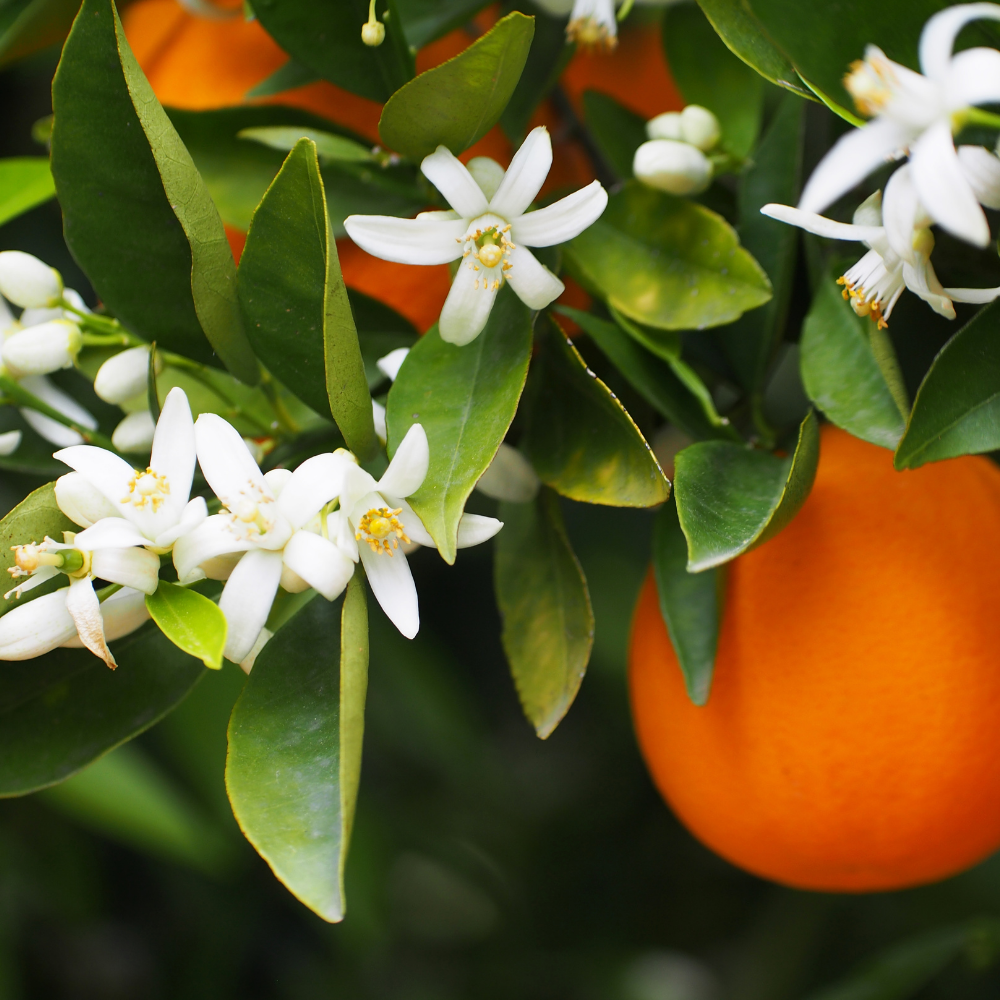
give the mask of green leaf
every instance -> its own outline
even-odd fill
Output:
[[[153,856],[180,863],[211,875],[227,872],[234,859],[231,843],[159,766],[134,744],[129,744],[101,757],[65,782],[42,791],[39,795],[46,804],[97,833]]]
[[[541,480],[561,494],[577,501],[613,506],[649,507],[667,500],[671,487],[639,429],[606,385],[590,371],[570,341],[554,323],[547,323],[539,338],[539,351],[532,368],[527,394],[528,420],[523,446]]]
[[[48,159],[44,157],[17,157],[0,160],[0,225],[47,201],[54,196],[55,190]]]
[[[446,4],[439,0],[397,0],[397,7],[401,18],[406,39],[414,49],[419,50],[432,41],[465,24],[480,10],[487,6],[490,0],[450,0]]]
[[[493,28],[454,58],[421,74],[394,94],[385,105],[379,124],[380,135],[385,145],[417,162],[434,151],[438,145],[444,145],[457,155],[478,141],[499,119],[514,91],[526,62],[534,31],[534,19],[515,11],[496,23]]]
[[[531,503],[500,503],[499,518],[505,523],[495,542],[494,580],[498,606],[503,620],[502,641],[523,711],[541,739],[548,738],[565,715],[577,694],[589,660],[594,638],[594,618],[584,574],[567,538],[557,495],[544,487]]]
[[[62,40],[70,29],[79,7],[79,0],[9,0],[0,10],[0,68]]]
[[[16,430],[20,430],[22,435],[21,441],[17,449],[10,455],[0,456],[0,469],[10,472],[31,474],[39,477],[43,480],[56,478],[66,472],[65,465],[52,457],[53,445],[35,432],[15,407],[2,407],[0,411],[0,433]]]
[[[770,282],[760,265],[740,246],[736,233],[719,215],[698,204],[658,192],[633,181],[611,197],[604,215],[593,225],[563,247],[567,265],[580,282],[630,319],[663,329],[700,329],[732,322],[745,311],[766,303],[771,297]]]
[[[310,139],[316,146],[317,153],[321,160],[325,159],[352,162],[371,162],[374,158],[370,149],[362,144],[346,137],[315,129],[310,129],[292,126],[265,126],[244,128],[237,133],[238,138],[251,140],[278,150],[291,151],[302,138]]]
[[[315,146],[311,139],[301,139],[292,150],[254,215],[239,268],[238,291],[250,339],[259,357],[273,374],[318,413],[332,415],[352,452],[367,458],[377,447],[369,392],[355,326],[329,224]]]
[[[119,666],[114,672],[87,650],[60,648],[31,660],[4,663],[0,693],[0,796],[23,795],[63,780],[108,751],[145,730],[174,708],[205,673],[202,664],[170,643],[151,623],[110,645]]]
[[[738,159],[745,159],[752,150],[758,135],[763,108],[763,81],[757,73],[729,51],[700,9],[695,4],[682,4],[666,8],[663,23],[663,42],[670,71],[686,103],[700,105],[712,111],[718,119],[721,127],[720,147]]]
[[[653,564],[661,613],[683,674],[689,699],[696,705],[706,705],[709,696],[722,617],[724,570],[712,569],[697,573],[687,571],[688,547],[680,526],[676,504],[665,503],[656,516],[652,546]]]
[[[224,614],[215,602],[197,592],[166,581],[161,580],[155,593],[146,596],[146,606],[153,620],[170,641],[185,652],[201,660],[207,668],[220,669],[227,635],[227,624]]]
[[[272,96],[293,89],[313,83],[320,78],[315,72],[293,59],[290,59],[267,77],[248,91],[245,96],[247,100]]]
[[[66,45],[53,84],[52,169],[63,214],[66,241],[103,302],[128,328],[166,348],[203,362],[217,363],[213,350],[233,374],[248,384],[256,384],[260,372],[242,327],[236,295],[236,271],[222,222],[188,152],[156,98],[128,46],[112,0],[85,0]]]
[[[900,410],[873,353],[871,337],[878,330],[870,319],[858,317],[844,299],[831,277],[821,282],[809,313],[802,327],[800,366],[804,386],[810,399],[834,423],[855,436],[894,451],[905,429],[905,416]]]
[[[701,403],[671,369],[670,365],[651,353],[625,333],[618,325],[584,312],[566,307],[556,307],[556,311],[576,321],[641,396],[660,413],[694,439],[717,438],[730,438],[734,432],[719,429],[721,425],[708,419]]]
[[[380,301],[349,288],[348,295],[356,326],[369,389],[374,389],[386,381],[386,377],[377,367],[377,361],[392,351],[402,347],[411,348],[418,339],[418,332],[407,319]]]
[[[812,96],[809,90],[803,86],[788,58],[773,42],[757,18],[743,0],[698,0],[700,6],[720,37],[731,51],[765,78],[778,85],[808,98]],[[811,8],[814,15],[817,9]]]
[[[802,423],[794,453],[786,458],[724,442],[704,442],[695,444],[678,453],[675,462],[675,495],[680,523],[688,542],[688,571],[698,572],[720,565],[774,537],[794,518],[810,492],[818,466],[820,441],[818,421],[811,410]]]
[[[254,11],[262,26],[297,63],[321,77],[351,92],[381,103],[413,76],[412,57],[407,50],[398,13],[392,0],[377,0],[376,16],[385,23],[386,37],[382,45],[374,48],[366,46],[361,39],[361,27],[368,19],[368,0],[339,0],[333,3],[316,4],[313,0],[255,0]]]
[[[485,330],[473,341],[461,347],[442,341],[435,326],[410,351],[387,397],[387,425],[390,456],[414,423],[421,423],[428,436],[430,463],[426,480],[419,490],[407,499],[429,532],[446,563],[455,561],[457,530],[469,494],[494,457],[514,417],[525,381],[532,347],[532,314],[507,285],[499,292]]]
[[[760,208],[769,203],[793,204],[797,202],[801,179],[805,105],[796,95],[786,94],[782,98],[767,130],[754,153],[752,164],[742,176],[739,199],[740,239],[768,274],[774,293],[773,298],[762,308],[746,314],[731,326],[719,331],[720,340],[737,377],[758,405],[773,357],[784,332],[792,290],[798,244],[798,230],[760,214]]]
[[[995,302],[981,310],[947,342],[934,360],[917,393],[911,414],[894,460],[897,469],[916,468],[926,463],[968,454],[982,453],[1000,448],[1000,303]]]
[[[610,305],[609,311],[615,323],[633,339],[651,353],[669,363],[680,359],[682,350],[682,339],[679,331],[658,329],[646,326],[628,318]]]
[[[596,90],[586,90],[582,96],[585,123],[604,155],[620,178],[628,179],[633,177],[633,162],[635,153],[639,146],[647,140],[645,119],[630,110],[608,95]]]
[[[292,893],[326,921],[341,921],[345,910],[343,876],[353,821],[360,772],[368,662],[368,626],[363,574],[359,571],[349,584],[341,609],[321,599],[313,600],[275,634],[259,655],[230,719],[226,782],[234,813],[245,835]]]

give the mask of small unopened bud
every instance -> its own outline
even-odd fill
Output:
[[[711,181],[713,172],[712,164],[699,149],[687,143],[658,139],[643,143],[636,151],[633,163],[633,170],[637,178],[647,185],[675,195],[697,194],[706,189]]]
[[[369,19],[362,27],[361,34],[362,40],[365,45],[371,47],[378,47],[383,43],[385,36],[385,28],[383,24],[377,20],[375,13],[375,0],[371,0],[369,12]]]
[[[23,433],[19,430],[13,430],[5,433],[0,433],[0,456],[6,457],[14,453],[20,445]]]
[[[703,151],[708,152],[718,143],[721,132],[720,125],[717,118],[709,109],[696,105],[687,105],[680,115],[681,134],[680,138]]]
[[[376,366],[385,377],[394,382],[402,365],[409,353],[410,348],[402,347],[393,350],[383,357],[379,358],[376,363]]]
[[[112,443],[119,451],[129,453],[147,453],[151,450],[155,428],[155,423],[149,411],[144,410],[127,415],[118,425],[112,435]]]
[[[3,364],[17,377],[32,375],[44,375],[73,365],[82,345],[82,336],[77,325],[67,320],[58,319],[23,330],[7,338],[2,347]]]
[[[147,386],[149,359],[149,348],[145,346],[138,346],[123,351],[109,358],[98,371],[94,381],[94,390],[99,397],[109,403],[120,404],[146,392]]]
[[[677,112],[667,112],[657,116],[646,123],[646,134],[649,139],[660,139],[683,140],[681,121],[681,114]]]
[[[50,308],[56,306],[62,296],[63,284],[60,273],[32,255],[19,251],[2,251],[0,255],[0,292],[7,300],[23,308]]]

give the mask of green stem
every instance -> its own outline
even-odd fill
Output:
[[[50,418],[80,434],[87,443],[96,445],[117,454],[117,450],[109,439],[99,432],[82,426],[47,404],[6,375],[0,375],[0,390],[13,405],[30,409]]]
[[[103,333],[82,333],[82,342],[84,346],[102,347],[105,346],[130,346],[132,342],[127,336],[120,333],[109,334]],[[83,331],[87,328],[84,324],[80,324]]]
[[[754,392],[749,398],[752,421],[762,447],[769,451],[775,447],[777,436],[774,429],[767,420],[763,412],[763,396],[758,392]]]
[[[979,125],[991,128],[1000,129],[1000,115],[974,107],[968,107],[952,116],[953,129],[956,133],[967,124]]]
[[[635,0],[625,0],[625,1],[620,8],[617,14],[617,19],[619,23],[625,20],[634,5]]]
[[[111,584],[97,591],[98,600],[102,603],[123,588],[121,584]]]

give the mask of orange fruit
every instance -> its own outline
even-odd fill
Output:
[[[983,457],[964,457],[897,474],[890,453],[827,426],[815,486],[799,515],[778,537],[731,563],[713,687],[706,707],[688,701],[678,663],[661,617],[653,577],[647,579],[635,612],[630,655],[631,701],[639,743],[655,782],[677,815],[697,837],[728,860],[763,877],[800,888],[855,892],[891,889],[934,881],[973,865],[1000,846],[1000,605],[996,574],[1000,545],[1000,469]]]

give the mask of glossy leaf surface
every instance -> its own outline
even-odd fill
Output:
[[[667,502],[663,505],[656,517],[653,539],[653,566],[661,612],[683,674],[688,695],[694,704],[705,705],[709,696],[722,617],[722,570],[717,568],[691,574],[687,568],[688,551],[687,542],[680,526],[676,504]]]
[[[584,118],[587,126],[609,163],[620,178],[627,179],[633,177],[633,161],[636,149],[647,140],[645,120],[603,92],[596,90],[586,90],[583,95]]]
[[[497,600],[503,621],[502,641],[523,711],[541,739],[548,738],[565,715],[579,690],[590,656],[594,634],[594,619],[585,578],[566,535],[557,495],[544,487],[532,503],[500,503],[499,517],[505,524],[496,539],[494,577]]]
[[[675,462],[675,496],[680,523],[688,542],[688,570],[695,573],[723,564],[774,536],[791,521],[806,499],[814,481],[819,458],[819,426],[814,413],[810,410],[801,426],[794,454],[786,458],[724,442],[704,442],[693,445],[678,453]]]
[[[48,159],[43,157],[16,157],[0,160],[0,225],[47,201],[54,196],[55,190]]]
[[[651,326],[667,329],[705,328],[731,322],[747,310],[764,304],[771,296],[770,282],[759,264],[739,244],[736,233],[719,215],[700,205],[631,182],[611,197],[606,211],[597,222],[563,247],[569,269],[583,284],[628,317]]]
[[[361,573],[351,581],[342,603],[314,599],[277,632],[260,653],[230,719],[226,782],[232,808],[246,836],[292,893],[326,921],[340,921],[344,914],[343,874],[353,820],[360,769],[368,659],[367,609]]]
[[[590,371],[573,345],[553,323],[542,333],[528,388],[529,417],[523,446],[540,478],[560,494],[579,501],[614,506],[648,507],[665,501],[670,493],[670,485],[638,428],[607,386]]]
[[[424,485],[408,499],[448,563],[454,563],[458,523],[469,494],[494,457],[514,417],[526,377],[532,344],[532,314],[507,285],[498,295],[485,330],[470,343],[461,347],[442,341],[435,327],[421,338],[410,351],[387,398],[387,425],[390,456],[413,423],[421,423],[429,439],[430,465]]]
[[[534,31],[534,19],[515,11],[498,21],[492,29],[452,59],[421,74],[401,88],[385,105],[379,125],[380,136],[388,147],[416,161],[430,154],[441,144],[457,155],[472,145],[496,123],[511,97],[525,66]]]
[[[213,363],[213,349],[235,376],[252,385],[259,379],[258,366],[244,332],[236,299],[236,270],[220,218],[190,156],[161,107],[128,46],[112,0],[86,0],[64,49],[53,87],[52,169],[63,213],[66,241],[102,300],[125,325],[147,339],[195,359]]]
[[[155,623],[169,640],[185,652],[201,660],[207,668],[220,669],[227,635],[227,623],[223,613],[216,603],[196,591],[161,580],[155,592],[146,596],[146,606]]]

